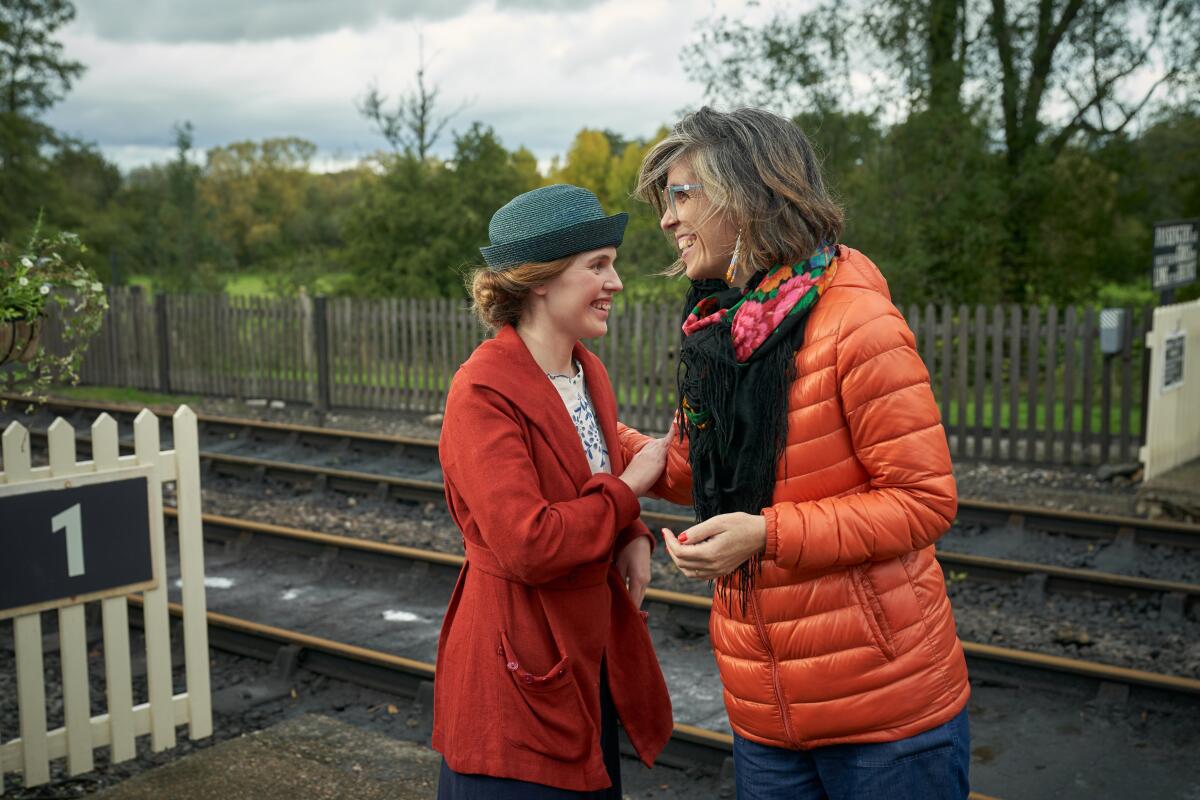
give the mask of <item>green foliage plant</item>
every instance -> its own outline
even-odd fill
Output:
[[[75,234],[62,232],[47,238],[42,236],[39,222],[26,246],[19,248],[8,242],[0,241],[0,325],[21,322],[40,324],[54,311],[61,321],[61,353],[52,353],[41,347],[29,362],[17,362],[8,366],[8,387],[27,397],[43,396],[52,383],[78,384],[79,370],[85,348],[103,324],[108,302],[103,286],[83,263],[86,247]]]

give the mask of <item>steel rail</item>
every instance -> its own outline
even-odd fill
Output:
[[[947,570],[970,580],[1012,584],[1034,578],[1045,581],[1041,590],[1053,594],[1099,594],[1122,599],[1132,597],[1164,597],[1173,613],[1183,615],[1200,606],[1200,584],[1145,578],[1112,573],[965,554],[942,550],[936,556]],[[393,499],[422,503],[444,503],[444,486],[441,482],[415,479],[375,473],[202,451],[199,456],[208,474],[254,480],[271,479],[316,490],[328,489],[383,499]],[[640,516],[651,528],[668,527],[678,531],[694,523],[691,517],[646,510]],[[90,434],[80,431],[76,440],[90,448]],[[1082,515],[1072,512],[1071,517],[1112,521],[1100,515]],[[30,433],[34,439],[45,443],[47,432],[38,430]],[[1200,525],[1197,530],[1193,546],[1200,546]],[[990,504],[996,508],[1010,509],[1019,507]]]
[[[1200,701],[1200,680],[1056,656],[973,642],[962,642],[964,650],[971,663],[1022,681],[1034,676],[1033,683],[1046,683],[1041,677],[1049,673],[1087,682],[1095,690],[1107,684],[1147,691],[1156,698],[1185,697]],[[205,536],[225,542],[235,542],[246,536],[262,535],[280,542],[303,545],[318,551],[329,548],[346,551],[389,562],[397,560],[421,561],[457,571],[465,560],[459,555],[408,547],[209,514],[204,514],[203,521]],[[707,616],[712,604],[711,597],[650,588],[646,595],[647,602],[664,604],[668,609],[684,609]],[[1196,592],[1199,587],[1183,584]],[[173,510],[166,509],[168,516],[173,516]]]
[[[207,610],[211,647],[266,661],[273,660],[279,646],[292,646],[304,651],[299,665],[313,672],[410,697],[421,696],[420,683],[433,681],[436,665],[275,626],[268,625]],[[718,769],[731,757],[733,740],[731,735],[696,726],[675,722],[670,740],[657,760],[665,765],[685,768],[699,761]],[[168,608],[171,616],[182,620],[183,608],[181,604],[170,602]],[[991,796],[971,791],[968,800],[998,800]],[[129,595],[128,599],[139,611],[143,606],[140,595]],[[632,748],[623,738],[623,750],[632,754]]]
[[[1172,597],[1178,600],[1181,614],[1200,604],[1200,584],[1160,580],[1027,562],[938,551],[937,558],[944,568],[964,571],[966,579],[1018,584],[1036,576],[1045,576],[1044,592],[1071,594],[1097,593],[1120,598],[1141,597]],[[207,513],[203,515],[206,532],[225,530],[231,534],[258,533],[280,539],[311,543],[343,549],[422,561],[458,568],[463,562],[462,556],[351,537],[305,530]],[[652,600],[661,593],[664,600],[675,604],[707,609],[712,601],[699,596],[651,588]],[[165,513],[173,517],[175,510],[167,506]]]
[[[963,523],[1024,528],[1085,537],[1194,548],[1200,548],[1200,525],[1138,517],[1063,510],[959,497],[958,520]],[[289,423],[200,414],[196,416],[201,427],[246,435],[258,435],[275,440],[335,443],[340,447],[392,448],[436,461],[436,441],[424,438],[370,433]],[[398,490],[405,489],[404,480],[362,472],[296,465],[289,471],[286,463],[203,452],[200,457],[230,466],[225,472],[230,475],[239,466],[251,466],[261,476],[318,479],[321,474],[337,475],[338,488],[355,492],[352,482],[376,487],[385,481]],[[143,409],[132,406],[51,398],[31,404],[76,413],[81,410],[120,414],[132,418]],[[692,524],[689,517],[662,515],[667,524]],[[16,404],[32,402],[16,395],[0,394],[0,399],[8,399]],[[166,414],[173,413],[171,406],[153,406],[150,410]],[[392,496],[404,499],[403,491]],[[647,512],[646,517],[660,516]]]

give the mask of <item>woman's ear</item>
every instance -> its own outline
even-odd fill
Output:
[[[537,286],[531,287],[530,292],[539,296],[544,297],[548,292],[548,288],[545,284]]]

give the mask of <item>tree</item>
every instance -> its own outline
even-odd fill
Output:
[[[308,170],[317,148],[314,143],[295,137],[284,137],[255,142],[245,141],[209,149],[198,189],[200,197],[212,211],[216,232],[239,266],[260,265],[282,257],[315,241],[314,221],[308,211],[310,199],[309,190],[315,178]]]
[[[6,0],[0,6],[0,236],[11,236],[18,230],[32,226],[39,207],[45,204],[46,197],[42,187],[47,166],[42,150],[57,141],[53,131],[38,119],[41,114],[65,96],[73,81],[84,72],[83,64],[64,58],[61,45],[54,37],[56,31],[75,17],[74,5],[66,0]]]
[[[418,39],[419,58],[414,90],[399,97],[394,110],[387,110],[387,98],[376,85],[369,86],[367,94],[357,107],[360,113],[373,123],[395,153],[413,154],[418,160],[425,161],[451,119],[467,107],[464,103],[448,114],[438,114],[439,87],[425,85],[425,75],[428,66],[424,54],[423,39]]]
[[[788,114],[804,111],[823,111],[839,108],[839,99],[849,96],[848,72],[838,66],[845,58],[845,38],[851,27],[836,3],[829,3],[813,11],[792,15],[778,10],[761,25],[751,24],[741,17],[718,16],[701,27],[698,41],[684,47],[681,58],[686,75],[704,86],[704,94],[710,101],[726,107],[749,105],[770,108]]]
[[[1100,143],[1127,130],[1158,99],[1194,91],[1200,76],[1200,4],[1187,0],[886,0],[863,2],[852,19],[846,6],[830,4],[794,18],[781,15],[760,28],[722,18],[710,23],[699,44],[714,43],[715,52],[701,56],[695,47],[685,51],[685,66],[716,100],[722,96],[713,87],[725,87],[751,100],[770,97],[775,105],[807,103],[803,109],[823,113],[831,96],[850,106],[862,99],[829,90],[846,79],[827,64],[839,64],[838,43],[849,37],[866,37],[875,44],[855,65],[902,77],[876,94],[876,101],[897,103],[912,121],[915,114],[925,129],[921,140],[944,144],[922,167],[946,174],[947,162],[957,155],[950,135],[975,119],[998,138],[1001,161],[1003,296],[1014,301],[1069,295],[1074,284],[1042,268],[1043,236],[1053,236],[1049,181],[1072,168],[1055,163],[1072,146]],[[749,47],[752,65],[738,65],[730,54],[738,45],[767,41],[771,46]],[[826,40],[805,22],[827,20],[842,27]]]
[[[122,202],[132,211],[135,244],[129,253],[133,271],[154,276],[158,288],[169,291],[219,290],[223,284],[222,274],[232,265],[232,259],[213,231],[215,226],[211,210],[199,197],[200,168],[189,158],[195,137],[190,121],[174,127],[176,157],[171,163],[134,170],[129,177]]]
[[[355,278],[347,290],[363,296],[462,297],[464,272],[481,261],[478,248],[488,243],[488,224],[494,211],[513,197],[535,187],[539,181],[532,155],[526,151],[508,152],[490,128],[475,122],[465,133],[455,136],[455,150],[452,160],[421,159],[413,152],[378,158],[381,177],[365,186],[346,223],[346,262]]]

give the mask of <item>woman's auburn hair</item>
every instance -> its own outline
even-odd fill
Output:
[[[739,267],[750,264],[751,272],[782,264],[796,264],[810,257],[821,245],[839,242],[844,223],[844,212],[826,190],[817,156],[807,137],[793,121],[759,108],[742,108],[722,113],[706,106],[683,117],[665,138],[652,147],[641,164],[635,197],[651,204],[662,217],[668,169],[679,159],[685,157],[711,206],[711,214],[729,213],[740,233]],[[666,272],[677,275],[685,270],[679,259]]]
[[[466,285],[472,299],[471,309],[482,325],[492,330],[498,330],[506,325],[516,325],[519,320],[527,298],[532,289],[544,285],[565,271],[575,257],[571,255],[554,261],[526,263],[503,271],[495,271],[486,267],[477,267],[467,278]]]

